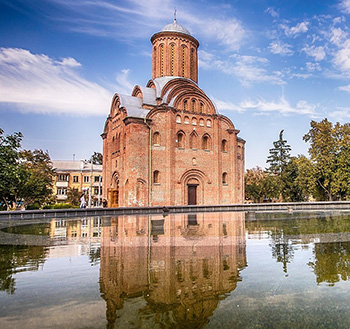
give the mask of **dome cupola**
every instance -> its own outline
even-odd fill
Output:
[[[188,78],[197,83],[198,81],[198,65],[197,50],[199,43],[190,33],[186,28],[179,24],[178,24],[175,17],[173,23],[165,25],[160,32],[154,34],[151,39],[153,48],[152,51],[152,79],[167,76],[172,76]]]

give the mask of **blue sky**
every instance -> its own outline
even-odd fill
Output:
[[[350,117],[350,0],[327,1],[297,0],[292,1],[252,0],[238,1],[106,0],[0,0],[0,126],[8,135],[18,130],[24,134],[23,148],[48,150],[52,159],[81,159],[89,158],[94,151],[102,152],[102,132],[114,92],[130,94],[134,85],[145,85],[151,77],[151,36],[173,20],[174,10],[176,6],[178,23],[186,27],[199,41],[199,86],[211,97],[220,113],[228,116],[246,141],[246,168],[257,166],[265,167],[269,149],[278,137],[281,129],[285,131],[284,136],[292,147],[292,155],[307,154],[308,145],[301,139],[309,129],[311,120],[321,120],[326,117],[333,122],[348,122]]]

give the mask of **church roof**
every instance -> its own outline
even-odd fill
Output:
[[[174,19],[174,22],[163,27],[161,31],[162,32],[176,32],[183,33],[189,35],[191,35],[189,31],[184,27],[182,25],[178,24],[176,19]]]

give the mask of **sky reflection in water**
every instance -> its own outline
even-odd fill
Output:
[[[350,328],[349,306],[350,246],[350,216],[346,213],[312,213],[295,214],[217,213],[143,216],[98,217],[69,220],[55,219],[43,221],[0,222],[0,328],[8,328],[218,328]]]

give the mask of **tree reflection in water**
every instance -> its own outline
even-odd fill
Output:
[[[20,246],[4,245],[0,245],[0,290],[5,291],[9,294],[14,294],[16,289],[14,275],[20,272],[29,271],[34,271],[38,270],[40,266],[44,264],[46,258],[48,253],[48,248],[41,246]]]

